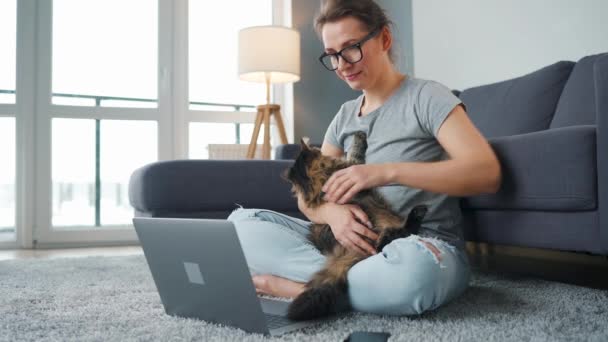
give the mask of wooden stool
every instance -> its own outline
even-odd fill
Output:
[[[280,111],[280,105],[275,104],[257,105],[257,114],[254,128],[247,154],[247,158],[250,159],[254,158],[257,141],[259,135],[260,127],[263,123],[264,127],[264,141],[262,151],[262,159],[270,159],[270,118],[273,114],[278,128],[281,141],[282,144],[287,144],[287,138],[283,122]]]

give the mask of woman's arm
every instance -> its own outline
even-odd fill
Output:
[[[342,245],[348,249],[360,253],[374,255],[376,251],[369,242],[365,241],[362,237],[366,237],[372,240],[376,240],[379,236],[371,230],[372,226],[367,215],[358,205],[348,204],[325,203],[315,208],[309,208],[303,200],[298,194],[298,207],[303,214],[312,222],[322,224],[329,224],[330,227],[337,241]],[[338,158],[343,155],[343,151],[337,147],[324,142],[320,151],[325,155]]]
[[[301,212],[312,222],[320,224],[326,224],[327,222],[324,216],[324,212],[328,204],[334,204],[332,203],[325,203],[320,206],[316,208],[309,208],[304,202],[300,194],[298,194],[297,199],[298,207]]]
[[[378,238],[377,234],[371,230],[372,226],[367,215],[359,206],[352,204],[347,204],[325,203],[318,207],[313,209],[307,207],[298,195],[298,206],[311,222],[322,224],[328,224],[337,241],[346,248],[359,253],[372,255],[376,253],[375,248],[361,237],[366,237],[374,241]]]
[[[409,162],[357,165],[339,171],[330,177],[323,190],[327,193],[326,199],[331,202],[346,203],[358,192],[364,189],[393,183],[397,183],[437,193],[443,193],[454,196],[468,196],[483,193],[495,193],[500,188],[501,176],[500,164],[489,144],[469,119],[462,106],[458,105],[450,113],[440,128],[437,134],[437,139],[451,159],[437,162]]]
[[[434,192],[443,193],[455,196],[467,196],[485,193],[494,193],[498,191],[501,181],[501,171],[499,162],[494,152],[489,144],[469,119],[461,105],[457,105],[452,111],[438,130],[437,139],[451,159],[442,161],[426,163],[422,162],[398,163],[388,163],[385,168],[388,174],[389,183],[399,183]]]

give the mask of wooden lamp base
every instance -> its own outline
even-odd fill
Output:
[[[248,160],[254,158],[257,141],[261,126],[264,125],[264,139],[262,151],[262,159],[270,159],[270,117],[274,115],[275,120],[279,133],[282,144],[287,144],[287,137],[280,111],[280,105],[275,104],[257,105],[257,115],[251,141],[248,149],[247,156]]]

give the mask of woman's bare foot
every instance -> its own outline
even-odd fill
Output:
[[[281,277],[270,275],[257,275],[252,277],[257,293],[260,294],[270,295],[275,297],[292,298],[296,297],[304,291],[305,284],[297,282]]]

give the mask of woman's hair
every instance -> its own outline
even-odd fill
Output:
[[[323,26],[327,23],[334,22],[346,17],[353,17],[359,20],[369,32],[386,27],[392,31],[393,22],[388,17],[383,9],[373,0],[321,0],[321,7],[314,20],[314,27],[317,34],[320,38]],[[392,62],[394,62],[394,52],[392,48],[389,52],[389,56]]]

